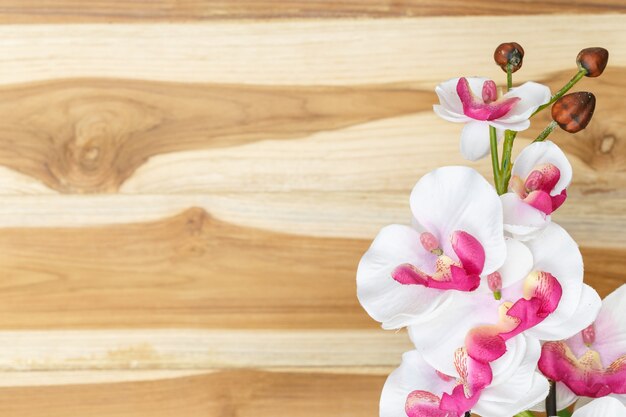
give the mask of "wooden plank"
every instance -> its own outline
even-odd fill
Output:
[[[567,1],[557,0],[549,2],[526,0],[514,3],[477,0],[470,2],[459,0],[440,2],[432,0],[408,0],[400,2],[389,0],[345,0],[341,1],[321,0],[310,1],[300,0],[279,1],[275,0],[247,0],[234,2],[221,0],[159,0],[147,2],[131,2],[119,0],[111,0],[85,3],[78,0],[30,1],[4,1],[0,10],[0,23],[46,23],[111,22],[181,21],[185,22],[233,19],[285,19],[302,18],[306,19],[335,18],[364,18],[430,16],[505,15],[532,14],[591,13],[607,13],[624,12],[626,8],[620,0]]]
[[[215,83],[289,85],[353,85],[407,82],[430,89],[442,80],[464,74],[482,74],[491,78],[502,77],[502,72],[492,61],[493,49],[498,45],[493,33],[506,33],[508,39],[515,39],[531,52],[526,58],[521,76],[525,79],[540,79],[547,74],[568,69],[575,71],[574,59],[580,48],[600,44],[612,51],[611,66],[626,66],[626,54],[619,53],[623,48],[622,38],[614,35],[623,31],[626,15],[541,15],[524,17],[522,25],[519,16],[382,19],[228,22],[216,22],[209,24],[144,24],[10,25],[0,26],[0,55],[3,59],[0,68],[0,84],[10,84],[79,77],[93,77]],[[545,39],[559,39],[558,47]]]
[[[7,296],[1,307],[0,325],[3,329],[154,327],[252,328],[377,328],[358,305],[355,295],[355,269],[359,258],[370,242],[350,239],[324,239],[282,234],[240,227],[215,220],[202,209],[191,209],[176,217],[152,223],[76,229],[5,229],[0,232],[0,269],[4,277],[3,290]]]
[[[281,373],[246,370],[234,370],[184,377],[151,381],[53,386],[0,388],[0,414],[4,416],[34,417],[38,416],[53,417],[93,416],[124,417],[137,416],[168,417],[245,416],[264,417],[287,416],[294,417],[336,415],[344,417],[373,415],[377,413],[380,393],[386,377],[378,375]]]
[[[91,193],[114,192],[142,164],[155,155],[179,151],[212,148],[231,147],[270,138],[282,140],[308,136],[315,132],[336,130],[350,126],[431,109],[433,92],[413,90],[387,85],[344,87],[277,87],[143,82],[139,81],[79,79],[8,87],[0,90],[0,113],[7,115],[0,125],[0,165],[39,179],[50,188],[67,193]],[[2,183],[13,189],[24,182],[22,178],[11,177]],[[40,187],[33,187],[25,192],[40,192]]]
[[[111,330],[61,330],[0,332],[0,373],[12,371],[48,372],[57,371],[96,371],[205,370],[242,369],[250,368],[276,371],[286,369],[292,372],[354,372],[372,374],[385,374],[391,372],[397,365],[402,353],[413,348],[406,332],[385,331],[381,329],[367,330],[244,330],[140,329],[126,330],[115,329]],[[46,378],[47,383],[56,383],[53,378]],[[8,383],[0,378],[0,385]],[[115,374],[111,374],[108,379],[113,380]]]

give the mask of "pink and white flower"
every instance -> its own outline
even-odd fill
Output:
[[[598,312],[601,302],[595,290],[583,283],[583,266],[582,257],[576,244],[566,231],[553,222],[534,240],[525,243],[512,239],[506,241],[507,257],[502,267],[481,282],[481,286],[472,294],[457,292],[451,295],[450,303],[454,308],[442,309],[425,321],[409,325],[409,334],[416,348],[423,356],[425,361],[438,369],[445,368],[448,359],[459,345],[466,345],[469,356],[482,362],[490,362],[502,356],[505,352],[517,349],[516,336],[522,333],[540,340],[560,340],[581,331],[593,321]]]
[[[539,368],[550,379],[557,381],[559,408],[564,408],[575,401],[578,396],[596,398],[608,395],[614,395],[626,405],[626,283],[604,299],[599,313],[594,323],[567,340],[550,342],[543,345]]]
[[[401,225],[391,225],[383,228],[361,260],[357,272],[357,295],[366,311],[385,328],[400,328],[414,322],[425,320],[449,304],[453,293],[474,291],[480,286],[480,275],[494,273],[502,264],[507,253],[503,234],[502,211],[500,200],[492,186],[475,170],[465,167],[444,167],[431,172],[420,179],[411,193],[410,204],[414,219],[413,227]]]
[[[452,122],[465,123],[461,137],[461,152],[466,159],[477,160],[490,153],[489,125],[501,130],[523,131],[530,126],[529,118],[538,107],[550,100],[551,94],[548,87],[534,82],[528,82],[516,88],[499,97],[495,82],[486,78],[472,77],[447,80],[435,88],[441,104],[433,106],[435,113],[444,119]]]
[[[490,365],[480,363],[472,359],[463,348],[457,349],[450,363],[453,372],[444,372],[433,367],[425,361],[417,351],[404,353],[401,366],[389,376],[383,390],[380,403],[380,417],[460,417],[470,409],[484,417],[494,417],[511,416],[528,408],[546,397],[549,389],[548,381],[535,370],[540,348],[536,340],[521,337],[522,347],[515,352],[508,353]]]
[[[567,195],[566,189],[572,181],[572,167],[564,153],[552,142],[546,141],[544,142],[536,142],[528,146],[519,154],[512,168],[509,192],[501,196],[504,213],[505,230],[520,239],[528,239],[545,227],[551,220],[551,214],[563,204]]]
[[[594,400],[582,407],[578,409],[573,413],[572,417],[626,417],[626,406],[614,398],[610,397],[605,397]]]

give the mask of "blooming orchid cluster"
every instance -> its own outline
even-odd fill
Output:
[[[471,411],[484,417],[533,416],[531,409],[544,411],[544,399],[549,415],[556,415],[555,404],[562,410],[581,397],[580,404],[602,396],[574,412],[575,417],[626,415],[626,284],[602,301],[594,289],[583,283],[583,260],[577,244],[567,232],[550,217],[565,202],[573,168],[558,146],[545,138],[558,126],[571,133],[587,126],[595,108],[595,97],[590,93],[565,94],[583,76],[595,77],[603,73],[609,54],[602,48],[586,48],[577,57],[578,71],[572,80],[553,96],[547,86],[531,82],[513,88],[511,74],[521,67],[524,51],[517,43],[500,44],[493,57],[507,74],[507,89],[503,94],[492,79],[465,77],[445,81],[435,89],[440,102],[433,111],[445,120],[463,124],[460,152],[471,161],[491,155],[495,187],[471,167],[453,166],[438,168],[419,179],[410,196],[412,225],[391,225],[382,229],[358,264],[357,293],[363,308],[386,329],[406,328],[415,349],[404,354],[399,368],[392,372],[384,386],[380,403],[380,417],[462,417]],[[511,154],[517,132],[528,129],[532,115],[552,105],[553,122],[512,161]],[[503,137],[502,160],[498,157],[499,143]]]

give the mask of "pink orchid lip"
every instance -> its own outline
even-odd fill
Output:
[[[471,90],[468,80],[464,76],[458,80],[456,90],[463,107],[463,111],[465,115],[475,120],[488,121],[499,119],[509,113],[514,106],[520,101],[520,97],[512,97],[507,99],[497,100],[497,92],[495,82],[488,80],[483,83],[482,93],[482,97],[477,97]]]
[[[560,207],[566,199],[567,193],[565,189],[560,193],[556,195],[551,195],[561,176],[560,170],[554,164],[548,163],[543,165],[535,167],[528,175],[525,180],[515,175],[511,178],[510,187],[521,199],[530,205],[548,215],[552,213]]]
[[[440,397],[430,392],[419,390],[414,391],[409,394],[406,401],[405,410],[408,417],[461,417],[477,403],[481,392],[492,382],[493,373],[489,364],[479,362],[470,357],[464,348],[460,348],[455,352],[454,363],[459,377],[451,393],[443,393]]]
[[[397,266],[392,272],[392,278],[403,285],[421,285],[425,287],[445,290],[474,291],[480,285],[480,274],[484,268],[485,258],[485,252],[483,247],[475,237],[465,231],[455,231],[451,236],[451,247],[460,261],[456,262],[444,254],[435,236],[429,232],[425,232],[420,235],[420,242],[427,251],[437,256],[435,264],[436,273],[428,274],[417,266],[408,263]]]
[[[547,342],[542,346],[542,351],[538,366],[542,373],[547,377],[555,381],[562,382],[576,395],[596,398],[612,394],[626,394],[626,354],[618,358],[606,368],[602,366],[600,354],[594,350],[588,349],[581,357],[576,357],[565,341]]]

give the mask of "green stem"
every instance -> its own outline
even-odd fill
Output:
[[[514,142],[517,132],[508,130],[506,130],[505,135],[503,147],[502,166],[501,172],[502,174],[503,189],[505,193],[508,188],[508,184],[511,176],[512,164],[511,160],[512,158],[512,150]]]
[[[489,126],[492,166],[494,178],[494,183],[499,195],[503,194],[503,192],[500,192],[502,186],[501,181],[501,174],[499,160],[498,152],[497,135],[496,128],[492,126]]]
[[[523,412],[516,414],[515,417],[535,417],[535,414],[530,411],[523,411]]]
[[[551,105],[565,94],[581,79],[585,76],[587,72],[584,68],[580,68],[574,77],[563,87],[554,95],[551,98],[549,102],[537,108],[537,109],[531,116],[531,117],[547,107]]]
[[[510,90],[512,87],[512,70],[511,65],[509,62],[507,65],[507,90]]]
[[[555,129],[558,124],[553,120],[538,136],[533,142],[540,142],[546,139],[553,130]]]

